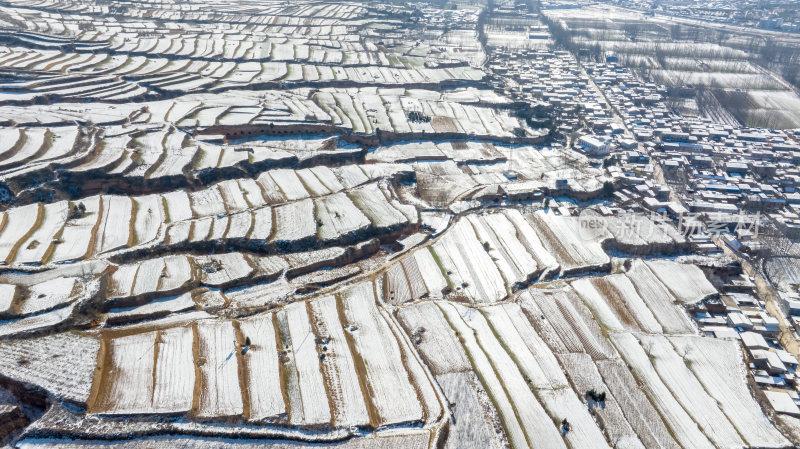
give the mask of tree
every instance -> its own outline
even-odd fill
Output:
[[[716,34],[716,38],[717,42],[718,45],[722,45],[729,37],[729,33],[725,30],[718,30]]]
[[[623,30],[628,36],[631,41],[636,42],[642,30],[640,24],[633,22],[629,22],[631,23],[627,23],[623,26]]]
[[[675,41],[680,40],[682,36],[681,31],[681,26],[677,24],[673,24],[670,29],[670,35],[672,40]]]
[[[772,222],[759,228],[757,239],[758,237],[759,248],[757,255],[766,260],[775,257],[783,257],[791,254],[795,243],[790,239]]]
[[[796,63],[789,63],[782,68],[782,74],[785,80],[792,84],[796,86],[800,86],[800,77],[797,75],[800,75],[800,65]]]
[[[81,202],[76,204],[71,204],[69,210],[68,219],[78,219],[83,218],[86,214],[86,209],[84,204]]]
[[[598,393],[595,389],[591,389],[586,392],[585,396],[592,400],[593,401],[598,402],[600,403],[605,402],[606,397],[606,393],[604,392],[600,392]]]
[[[764,45],[760,51],[759,56],[762,62],[762,63],[766,63],[773,62],[778,54],[778,49],[774,40],[770,37],[766,39]]]
[[[595,62],[604,62],[603,54],[602,48],[599,43],[595,43],[590,49],[590,54],[592,58],[593,58]]]
[[[662,69],[667,69],[667,63],[666,59],[667,57],[666,52],[661,46],[657,46],[655,54],[655,58],[659,65]]]
[[[612,181],[605,181],[602,188],[603,194],[606,198],[610,198],[615,192],[615,187]]]

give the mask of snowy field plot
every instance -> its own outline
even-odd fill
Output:
[[[150,412],[152,407],[153,390],[154,355],[157,332],[147,332],[103,341],[105,354],[103,362],[103,370],[99,378],[94,380],[99,391],[90,406],[89,411],[93,413],[116,414],[133,414]]]
[[[20,240],[27,237],[31,232],[35,231],[43,216],[43,208],[39,203],[8,210],[4,215],[5,225],[0,236],[0,260],[4,260],[7,263],[11,262],[16,256],[16,252],[21,244]]]
[[[757,108],[751,111],[748,115],[752,116],[752,121],[747,123],[753,126],[764,126],[781,128],[800,127],[800,96],[794,92],[788,91],[749,91],[748,96]]]
[[[102,253],[115,250],[127,245],[130,239],[131,230],[130,226],[118,225],[109,225],[109,217],[114,217],[120,223],[131,222],[133,204],[131,199],[127,197],[117,196],[105,196],[104,194],[102,207],[103,213],[100,218],[101,222],[96,239],[97,243],[97,252]]]
[[[513,447],[550,448],[567,448],[558,429],[534,395],[530,387],[511,357],[496,338],[483,315],[477,310],[447,303],[439,304],[448,322],[459,337],[473,364],[473,368],[485,387],[500,415],[507,435]]]
[[[431,302],[425,302],[403,308],[398,311],[398,318],[405,331],[409,335],[428,366],[434,375],[438,375],[453,372],[461,372],[471,369],[470,363],[454,332],[436,305]]]
[[[685,311],[675,304],[675,298],[666,286],[661,282],[642,260],[636,260],[626,274],[636,289],[639,295],[647,305],[661,325],[665,333],[682,334],[695,332],[695,327]]]
[[[565,274],[589,270],[599,270],[611,263],[608,255],[603,251],[599,241],[584,239],[577,229],[578,221],[567,217],[561,217],[542,211],[538,211],[527,218],[536,230],[547,251],[555,257]]]
[[[12,307],[17,300],[18,302],[18,297],[22,290],[17,285],[11,284],[0,284],[0,315],[5,316],[12,314]]]
[[[239,325],[242,336],[250,339],[251,345],[243,358],[245,371],[248,409],[248,420],[257,421],[285,413],[285,405],[280,380],[280,366],[277,345],[276,333],[274,327],[272,314],[266,314],[240,320]]]
[[[596,361],[597,368],[609,389],[609,392],[619,404],[626,418],[641,440],[647,448],[654,447],[677,449],[681,447],[676,441],[670,429],[665,423],[660,415],[626,365],[621,359]]]
[[[377,185],[373,183],[355,189],[348,193],[349,198],[353,201],[357,208],[376,226],[382,228],[394,228],[407,222],[408,218],[395,208],[388,203],[386,197]]]
[[[438,375],[436,379],[448,401],[455,406],[450,409],[454,418],[451,422],[447,442],[446,449],[456,449],[470,447],[492,449],[498,449],[509,446],[504,436],[494,424],[500,421],[496,411],[486,412],[487,407],[482,402],[486,394],[476,376],[473,372],[457,372],[446,374]]]
[[[186,412],[192,408],[194,391],[195,368],[192,350],[194,335],[191,327],[178,327],[160,331],[157,336],[157,351],[155,366],[152,408],[155,413],[164,413],[168,414]]]
[[[638,337],[642,345],[658,375],[671,392],[706,435],[717,447],[742,447],[744,443],[736,430],[720,408],[717,401],[710,397],[706,391],[682,359],[674,350],[670,342],[663,336],[642,336]]]
[[[700,85],[708,87],[738,89],[771,90],[781,89],[783,87],[772,78],[766,75],[761,74],[741,73],[715,73],[682,71],[662,70],[652,70],[654,80],[660,84],[669,85],[678,85],[687,84]]]
[[[354,359],[349,347],[345,333],[339,320],[339,313],[336,297],[328,296],[311,302],[309,306],[311,314],[310,318],[315,325],[315,333],[324,344],[321,350],[321,369],[327,385],[332,407],[332,421],[334,425],[347,426],[356,425],[361,427],[370,423],[370,418],[363,394],[363,388],[361,384]]]
[[[28,383],[38,385],[53,397],[84,405],[89,401],[93,376],[96,375],[95,365],[101,344],[99,339],[68,332],[34,338],[4,341],[0,348],[0,374],[10,378],[23,379]],[[21,359],[28,360],[26,364],[17,363]],[[70,353],[71,357],[61,357],[65,353]]]
[[[449,279],[448,284],[454,286],[457,291],[462,291],[472,300],[476,302],[493,302],[503,299],[507,294],[505,282],[495,263],[487,253],[468,220],[463,219],[458,222],[438,241],[432,247],[434,258],[442,271]]]
[[[477,237],[496,264],[506,282],[510,286],[517,284],[525,285],[538,276],[538,267],[536,261],[528,252],[525,246],[516,236],[516,231],[513,226],[503,214],[490,214],[488,215],[471,215],[467,217],[475,232]]]
[[[101,204],[101,196],[94,196],[86,199],[78,203],[83,205],[86,211],[84,217],[68,220],[62,229],[60,237],[61,243],[55,246],[50,260],[55,263],[76,260],[86,257],[93,248],[94,233],[96,232],[96,227],[99,221],[98,215]]]
[[[28,238],[27,240],[22,241],[16,254],[15,262],[19,264],[24,264],[41,263],[51,256],[54,246],[52,242],[61,231],[66,221],[69,207],[68,202],[64,201],[48,204],[43,207],[43,217],[39,225]]]
[[[27,316],[22,318],[7,320],[0,324],[0,337],[15,336],[25,335],[24,334],[41,332],[47,330],[51,330],[55,327],[63,324],[72,318],[75,314],[78,303],[73,302],[65,306],[43,313]]]
[[[746,369],[740,347],[736,342],[696,337],[670,337],[670,341],[678,354],[686,360],[690,369],[696,376],[708,393],[714,399],[748,445],[756,447],[781,447],[789,444],[769,421],[749,391],[746,380]]]
[[[593,415],[597,417],[599,423],[609,441],[615,442],[616,447],[628,449],[642,449],[646,447],[628,422],[619,403],[611,393],[589,355],[585,354],[564,354],[559,356],[561,365],[578,393],[593,390],[601,393],[606,393],[606,398],[602,403],[590,402],[592,398],[585,398]],[[648,441],[649,447],[657,447],[654,440],[645,435],[641,439]]]
[[[536,231],[520,212],[514,209],[506,209],[502,213],[514,226],[514,233],[519,241],[524,245],[527,250],[534,258],[537,264],[537,268],[547,271],[558,270],[558,261],[547,250],[542,243],[542,241]],[[505,229],[510,235],[513,231],[505,225],[499,217],[491,216],[486,218],[487,221],[491,222],[491,226],[499,226],[498,230]]]
[[[570,387],[562,371],[556,358],[532,326],[518,304],[508,304],[500,306],[493,306],[482,309],[491,328],[503,346],[509,353],[534,388],[539,389],[561,389]]]
[[[377,308],[371,283],[361,283],[342,293],[341,302],[343,322],[348,339],[358,355],[354,354],[364,368],[367,386],[366,390],[379,423],[383,424],[396,423],[411,423],[423,419],[423,410],[415,386],[411,384],[410,377],[403,365],[402,352],[397,341],[392,338],[392,333]]]
[[[344,236],[351,235],[359,231],[363,231],[371,225],[370,221],[356,206],[347,196],[342,193],[338,193],[330,196],[315,200],[315,205],[319,236],[322,241],[338,240]]]
[[[18,305],[17,309],[18,315],[28,315],[50,310],[63,306],[76,299],[79,287],[78,279],[71,277],[59,277],[36,284],[27,288],[27,297]]]
[[[402,260],[401,263],[407,279],[412,300],[417,300],[429,296],[429,292],[427,289],[420,267],[415,258],[411,257],[407,257]]]
[[[567,388],[553,390],[539,390],[538,395],[543,405],[554,418],[562,417],[569,420],[571,430],[563,437],[571,447],[611,448],[605,440],[602,432],[593,418],[589,413],[586,407],[571,388]]]
[[[592,313],[598,313],[586,306],[575,291],[565,288],[561,289],[545,290],[531,289],[519,296],[519,303],[526,315],[531,321],[538,333],[553,351],[558,354],[571,353],[584,353],[589,355],[595,360],[601,360],[614,357],[615,351],[604,335],[604,331]]]
[[[441,298],[445,290],[452,287],[449,286],[449,278],[445,277],[444,273],[436,260],[432,247],[427,247],[413,253],[414,261],[418,267],[421,276],[430,297],[435,298]]]
[[[297,379],[297,390],[290,389],[286,394],[291,398],[290,423],[297,425],[302,424],[317,425],[329,422],[331,418],[323,377],[320,369],[315,337],[312,332],[308,314],[305,303],[299,302],[290,305],[285,309],[278,313],[278,319],[281,324],[282,341],[291,345],[287,348],[292,352]]]
[[[311,199],[304,200],[288,204],[273,208],[274,214],[274,223],[275,231],[272,236],[272,241],[289,243],[291,242],[317,238],[317,226],[314,218],[314,204]]]
[[[684,303],[694,303],[702,300],[710,296],[717,294],[716,290],[706,277],[702,270],[696,266],[691,264],[683,264],[667,260],[654,260],[647,262],[647,265],[663,284],[667,286],[679,302]]]
[[[402,263],[395,263],[385,272],[383,279],[383,300],[388,303],[398,305],[412,300],[412,294]]]
[[[649,359],[647,354],[634,335],[624,333],[618,333],[611,336],[612,340],[636,378],[643,384],[646,395],[662,416],[675,438],[682,446],[711,449],[715,447],[698,426],[664,383]]]
[[[649,333],[663,333],[662,328],[642,299],[629,279],[624,274],[614,274],[607,276],[590,279],[582,279],[574,282],[573,286],[591,309],[604,312],[605,318],[600,320],[606,323],[612,323],[616,327],[618,322],[626,330],[639,330]],[[613,313],[613,317],[607,313]]]
[[[110,325],[129,322],[141,321],[151,319],[155,319],[182,312],[194,310],[197,307],[191,297],[191,293],[186,293],[181,295],[157,299],[145,304],[138,306],[115,308],[110,310],[106,315],[106,323]]]

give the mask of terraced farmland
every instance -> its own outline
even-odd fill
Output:
[[[689,308],[719,293],[705,270],[687,262],[693,244],[669,222],[639,214],[608,218],[599,232],[587,232],[582,209],[618,211],[609,189],[619,181],[601,164],[568,148],[550,114],[564,104],[524,100],[500,83],[489,59],[495,46],[548,47],[553,41],[523,42],[528,30],[505,35],[500,20],[485,28],[486,8],[510,8],[481,1],[436,5],[395,2],[295,1],[139,3],[56,0],[11,0],[0,5],[0,446],[11,448],[308,448],[385,449],[791,447],[749,391],[742,354],[734,342],[705,342],[689,314]]]

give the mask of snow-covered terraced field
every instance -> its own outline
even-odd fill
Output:
[[[110,330],[103,332],[88,412],[101,416],[175,414],[211,420],[240,415],[250,422],[270,422],[281,425],[340,428],[410,424],[423,420],[423,410],[438,410],[438,404],[424,404],[425,399],[437,401],[436,396],[421,393],[432,389],[430,384],[417,384],[418,381],[430,382],[413,359],[408,358],[407,342],[395,336],[387,319],[379,310],[370,283],[363,283],[336,296],[328,296],[307,302],[296,302],[278,311],[236,320],[210,319],[191,324],[155,326],[152,330]]]
[[[241,288],[208,290],[213,285],[229,285],[242,279],[274,275],[299,263],[291,257],[258,257],[237,253],[201,256],[166,256],[117,267],[108,286],[119,303],[148,295],[154,298],[204,287],[205,291],[109,309],[108,318],[115,321],[98,334],[94,372],[82,374],[92,388],[79,398],[95,421],[123,415],[141,424],[155,416],[179,416],[195,424],[172,427],[174,432],[191,434],[216,422],[238,419],[245,426],[268,425],[274,435],[289,435],[294,427],[320,433],[321,442],[351,428],[377,429],[437,426],[447,405],[440,401],[456,397],[483,408],[483,415],[512,447],[675,447],[679,444],[731,447],[780,447],[787,441],[763,415],[741,376],[711,385],[724,372],[743,369],[735,345],[701,345],[677,300],[714,294],[701,270],[664,260],[633,261],[627,273],[586,275],[577,280],[539,287],[518,274],[539,272],[538,260],[549,260],[537,240],[542,238],[526,217],[508,212],[468,216],[453,223],[441,238],[390,262],[381,278],[359,282],[245,317],[219,317],[192,310],[223,306],[243,300]],[[469,301],[472,305],[457,304],[460,292],[449,285],[476,282],[473,266],[483,253],[505,295],[492,301]],[[216,185],[217,203],[249,207],[246,190]],[[697,286],[685,293],[661,280],[656,271],[665,267]],[[174,210],[195,210],[190,196],[165,198],[163,204],[189,202]],[[65,282],[62,277],[25,288],[42,291]],[[460,262],[441,261],[439,250],[461,255]],[[31,379],[30,371],[9,371],[0,364],[0,372]],[[451,405],[448,413],[473,417],[474,412]],[[588,390],[606,394],[602,403],[588,397]],[[460,424],[450,427],[459,440],[464,438]],[[475,436],[491,446],[496,436]],[[462,255],[464,245],[474,245],[469,256]],[[457,278],[449,269],[463,268]],[[748,419],[761,424],[745,428]],[[696,359],[687,366],[681,357]],[[703,400],[702,410],[693,406]]]
[[[516,449],[683,449],[786,448],[797,444],[750,389],[745,356],[738,343],[700,336],[688,310],[707,299],[716,300],[717,277],[705,278],[711,263],[687,264],[694,247],[670,221],[627,212],[608,217],[602,230],[586,230],[585,207],[607,216],[628,206],[607,190],[624,185],[615,169],[568,147],[561,138],[585,125],[604,127],[617,120],[570,53],[554,51],[542,16],[532,17],[521,2],[379,2],[283,0],[110,3],[90,0],[6,0],[0,8],[0,257],[0,445],[9,449],[169,448]],[[674,85],[687,73],[694,84],[772,87],[755,62],[741,65],[745,52],[730,52],[735,62],[685,58],[676,44],[624,41],[626,31],[606,20],[579,39],[623,52]],[[753,106],[791,111],[791,98],[752,95]],[[564,12],[542,11],[570,27],[581,25],[583,7]],[[498,57],[529,65],[517,79],[504,74]],[[689,44],[699,55],[729,50],[724,45]],[[563,120],[577,103],[585,120]],[[667,114],[653,107],[651,121]]]
[[[0,252],[5,247],[7,263],[18,265],[43,265],[105,255],[110,252],[150,252],[171,247],[178,248],[207,245],[215,246],[227,241],[266,249],[277,244],[286,249],[305,241],[320,245],[353,242],[381,232],[391,232],[415,225],[418,218],[397,202],[391,189],[380,189],[368,184],[356,190],[353,201],[346,191],[309,200],[294,201],[298,195],[287,195],[285,185],[271,192],[272,184],[233,180],[190,193],[179,191],[135,197],[104,195],[83,201],[62,202],[45,205],[37,204],[10,209],[7,213],[7,226],[0,230]],[[75,217],[68,212],[79,207],[86,211]],[[283,196],[285,204],[265,204]],[[306,192],[299,180],[297,188]],[[298,220],[306,224],[306,228],[297,225]]]

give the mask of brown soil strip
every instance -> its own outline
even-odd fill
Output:
[[[618,290],[608,281],[604,278],[595,278],[590,281],[594,286],[604,297],[623,323],[634,328],[640,328],[638,322],[627,306],[626,302]]]
[[[242,353],[242,351],[237,349],[236,354],[238,370],[238,374],[243,407],[243,416],[250,418],[251,408],[249,390],[249,376],[244,359],[247,355]],[[243,349],[245,346],[245,338],[240,327],[240,323],[235,319],[232,323],[238,345]]]
[[[152,404],[154,400],[157,383],[158,357],[160,349],[162,336],[162,330],[157,330],[153,345],[154,349],[152,377],[152,384],[153,386],[151,394],[151,398],[150,402]]]
[[[87,412],[92,413],[96,413],[105,406],[101,401],[108,388],[108,375],[104,372],[110,369],[112,365],[111,360],[111,352],[109,349],[109,343],[106,336],[101,335],[99,339],[100,345],[97,357],[96,367],[94,373],[92,384],[89,397],[87,401]]]
[[[87,250],[82,258],[84,259],[89,257],[95,253],[95,248],[97,244],[97,240],[98,232],[102,219],[104,210],[104,202],[102,197],[98,197],[99,205],[97,213],[97,219],[92,229],[91,234],[90,240],[87,246]]]
[[[130,198],[131,204],[131,215],[129,223],[129,236],[127,244],[128,248],[134,246],[137,244],[137,239],[135,229],[135,223],[136,215],[138,210],[138,206],[136,202],[133,198]]]
[[[4,212],[0,215],[0,232],[4,231],[8,221],[8,214]]]

